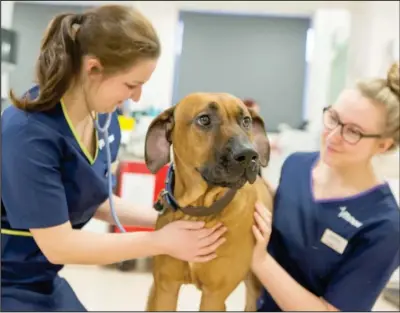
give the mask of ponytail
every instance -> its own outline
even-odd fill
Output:
[[[45,35],[42,40],[39,56],[36,65],[36,77],[39,88],[39,93],[38,97],[31,100],[28,93],[21,98],[19,100],[11,89],[9,95],[11,100],[15,106],[24,111],[44,111],[53,108],[60,100],[70,85],[73,78],[80,72],[82,52],[77,38],[79,27],[82,24],[84,15],[68,14],[60,14],[51,21]]]

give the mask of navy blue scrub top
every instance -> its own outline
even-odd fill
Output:
[[[6,109],[2,114],[1,185],[1,220],[2,234],[1,238],[2,252],[1,281],[3,289],[8,286],[38,286],[53,281],[62,266],[51,264],[42,253],[29,232],[29,228],[43,228],[55,226],[70,221],[74,229],[80,229],[92,218],[100,204],[108,199],[107,162],[106,150],[103,138],[98,134],[98,148],[94,160],[81,144],[67,115],[64,106],[61,102],[47,112],[26,113],[13,106]],[[116,160],[121,136],[117,115],[113,114],[109,133],[112,161]],[[32,99],[38,95],[38,86],[29,91]],[[99,119],[100,125],[104,124],[107,115],[100,114]]]
[[[353,197],[339,199],[315,200],[312,193],[312,183],[311,170],[319,157],[319,153],[294,153],[286,159],[282,168],[280,181],[275,198],[273,225],[270,241],[267,250],[275,259],[298,283],[317,296],[323,298],[341,311],[370,311],[379,295],[395,270],[399,266],[400,234],[400,214],[398,205],[388,185],[383,184]],[[281,311],[266,289],[258,300],[258,311]]]

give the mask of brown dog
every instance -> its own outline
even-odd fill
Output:
[[[154,173],[170,161],[170,147],[172,143],[173,150],[174,176],[166,183],[171,185],[161,197],[161,205],[164,210],[158,219],[156,227],[158,229],[175,220],[202,220],[206,222],[206,227],[213,227],[217,222],[221,222],[227,227],[226,242],[217,249],[217,258],[209,262],[191,264],[165,255],[155,256],[153,266],[154,283],[151,288],[147,306],[147,311],[176,311],[178,296],[181,284],[195,284],[202,292],[200,311],[226,311],[225,301],[242,281],[246,281],[246,311],[255,311],[259,289],[258,282],[250,271],[252,253],[255,242],[251,228],[254,223],[253,214],[256,201],[262,201],[268,208],[272,208],[272,196],[266,184],[258,175],[260,166],[267,166],[270,151],[269,144],[262,119],[254,112],[249,112],[241,100],[228,94],[209,94],[199,93],[189,95],[174,107],[168,109],[162,113],[151,123],[146,138],[146,152],[145,156],[147,167]],[[163,197],[169,192],[170,199]]]

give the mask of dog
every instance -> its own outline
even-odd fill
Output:
[[[173,160],[166,183],[166,188],[160,195],[156,207],[161,213],[156,223],[156,230],[175,220],[201,220],[206,222],[206,227],[212,227],[221,221],[227,228],[226,242],[217,249],[217,258],[205,263],[194,263],[190,264],[167,255],[156,256],[153,260],[153,282],[148,299],[146,311],[176,311],[180,287],[184,284],[195,284],[202,293],[200,311],[226,311],[225,301],[242,281],[246,283],[246,311],[255,311],[257,298],[260,294],[261,284],[251,272],[251,261],[255,240],[252,231],[255,202],[260,200],[267,208],[272,208],[272,194],[267,184],[259,175],[260,168],[267,166],[270,155],[270,147],[263,120],[257,113],[246,108],[241,100],[229,94],[194,93],[185,97],[176,105],[164,111],[152,121],[146,134],[145,147],[145,161],[148,168],[152,173],[157,173],[160,169],[171,161],[170,155],[172,146]]]

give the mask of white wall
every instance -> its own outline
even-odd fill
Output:
[[[322,122],[321,118],[322,110],[328,103],[331,72],[331,63],[333,55],[333,37],[336,33],[340,34],[341,40],[346,40],[350,32],[350,23],[351,15],[349,10],[343,9],[319,9],[314,13],[313,24],[314,36],[312,53],[309,72],[309,84],[306,91],[308,95],[306,102],[305,114],[307,119],[311,121],[310,126],[311,131],[319,129]]]
[[[148,2],[142,1],[138,1],[133,4],[137,8],[151,21],[158,32],[162,48],[162,53],[158,63],[158,66],[149,82],[144,87],[142,97],[140,103],[144,105],[151,105],[160,108],[165,108],[171,105],[173,89],[175,50],[177,39],[178,15],[179,13],[174,3],[157,1]]]
[[[379,75],[385,76],[389,64],[390,42],[392,49],[392,56],[399,60],[399,15],[400,9],[398,1],[372,1],[356,3],[352,12],[352,20],[350,42],[348,77],[348,83],[353,84],[357,79]]]
[[[14,3],[13,1],[1,1],[1,27],[6,29],[10,29],[12,26],[12,22]],[[8,94],[9,86],[9,75],[7,72],[3,73],[2,71],[1,76],[1,97],[3,98],[7,98]]]
[[[12,25],[13,9],[14,5],[14,1],[1,1],[1,27],[9,29]]]

